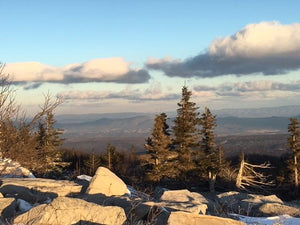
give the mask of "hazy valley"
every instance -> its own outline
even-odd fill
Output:
[[[286,107],[260,108],[256,109],[225,109],[212,111],[217,115],[217,126],[216,131],[218,143],[222,143],[227,154],[234,155],[240,152],[255,153],[274,155],[280,155],[285,152],[286,147],[287,129],[290,117],[295,117],[300,118],[300,106],[288,106]],[[144,141],[151,133],[153,126],[154,114],[144,113],[108,113],[104,114],[84,114],[56,115],[57,127],[61,128],[65,130],[64,136],[66,139],[64,146],[78,150],[104,152],[108,143],[112,144],[120,150],[129,150],[133,145],[139,153],[144,151]],[[169,119],[168,123],[171,128],[173,126],[172,122],[177,112],[168,112]]]

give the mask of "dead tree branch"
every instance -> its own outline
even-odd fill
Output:
[[[240,167],[236,181],[236,184],[237,188],[247,190],[247,188],[257,188],[265,190],[266,188],[274,185],[274,181],[273,180],[269,181],[269,176],[267,176],[263,173],[256,170],[259,169],[268,169],[272,168],[270,163],[265,163],[257,165],[245,162],[243,154],[242,157]]]

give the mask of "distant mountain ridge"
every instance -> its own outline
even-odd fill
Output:
[[[155,114],[147,113],[106,113],[104,114],[82,114],[56,115],[57,127],[65,130],[64,136],[66,139],[66,146],[71,147],[76,147],[92,149],[101,147],[103,149],[107,143],[118,145],[119,148],[129,148],[134,145],[142,149],[143,145],[145,139],[150,136],[154,123]],[[300,121],[300,106],[290,106],[284,112],[284,107],[274,108],[263,108],[261,114],[268,116],[255,117],[258,113],[257,109],[241,109],[237,111],[231,109],[211,111],[217,115],[217,119],[216,136],[221,137],[229,136],[258,135],[287,134],[287,129],[289,122],[289,118],[294,114]],[[166,113],[170,117],[167,121],[171,129],[173,122],[177,112]],[[242,117],[242,115],[249,115],[249,117]],[[278,116],[283,114],[286,116]]]
[[[230,108],[211,110],[213,114],[217,115],[217,117],[230,117],[253,118],[278,117],[295,117],[300,115],[300,105],[292,105],[288,106],[273,107],[253,108],[238,108],[236,109]],[[121,119],[130,118],[138,116],[149,116],[154,118],[156,114],[160,113],[149,113],[129,112],[124,113],[115,113],[83,114],[85,113],[79,114],[62,114],[56,115],[56,118],[59,123],[80,123],[84,122],[93,121],[104,118],[111,119]],[[169,118],[176,117],[176,111],[165,112]],[[204,108],[200,107],[200,111],[202,112]]]
[[[232,109],[228,108],[228,109],[213,110],[211,111],[219,117],[227,117],[231,116],[236,117],[259,118],[270,117],[274,116],[275,117],[294,117],[300,115],[300,105],[291,105],[287,106],[273,107],[253,108],[246,108]]]

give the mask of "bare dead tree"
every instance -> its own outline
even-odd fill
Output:
[[[270,187],[274,185],[274,181],[270,180],[269,181],[269,176],[267,176],[263,173],[257,170],[265,169],[269,169],[272,168],[270,164],[269,163],[265,163],[257,165],[253,164],[247,163],[244,158],[244,154],[243,153],[242,157],[239,170],[236,181],[236,186],[237,188],[247,190],[247,188],[256,188],[266,190],[267,187]]]
[[[4,70],[5,65],[0,63],[0,120],[2,121],[7,119],[11,119],[17,117],[20,111],[20,107],[21,106],[16,103],[15,95],[15,91],[12,87],[12,83],[8,74],[4,74],[3,70]]]
[[[49,113],[54,111],[59,105],[63,103],[63,101],[62,97],[57,97],[54,99],[49,92],[46,94],[44,94],[44,104],[39,106],[40,108],[40,112],[37,113],[33,118],[29,124],[29,127],[33,127],[41,118]]]

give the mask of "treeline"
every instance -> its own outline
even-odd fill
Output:
[[[105,153],[98,153],[94,150],[90,153],[73,149],[62,149],[63,153],[63,160],[70,163],[66,171],[72,172],[69,174],[69,178],[75,178],[79,175],[84,174],[91,176],[93,176],[99,166],[103,166],[108,168],[115,173],[130,185],[137,185],[140,181],[141,176],[143,176],[143,172],[141,168],[140,163],[139,157],[136,152],[136,150],[133,145],[129,151],[120,151],[114,146],[108,143]]]

